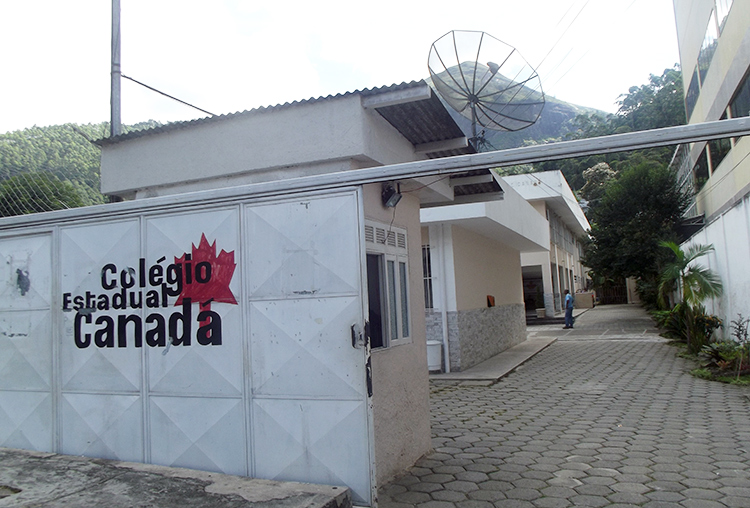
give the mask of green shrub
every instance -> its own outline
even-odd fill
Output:
[[[662,336],[687,343],[689,347],[689,352],[694,354],[701,352],[703,347],[709,343],[714,331],[724,327],[721,319],[714,315],[707,314],[705,307],[698,305],[692,307],[684,303],[679,303],[670,311],[658,311],[652,312],[658,326],[663,330]]]
[[[701,349],[701,356],[709,362],[708,365],[713,365],[719,367],[728,362],[733,363],[739,356],[741,352],[739,344],[733,341],[718,341],[704,345]]]

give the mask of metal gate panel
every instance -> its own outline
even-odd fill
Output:
[[[51,234],[43,234],[0,239],[0,258],[3,262],[0,276],[0,446],[46,450],[53,449],[52,368],[52,333],[51,317],[52,269]]]
[[[256,477],[347,486],[352,490],[353,498],[357,503],[371,504],[370,483],[369,445],[364,424],[367,420],[366,406],[359,401],[296,399],[267,399],[255,398],[253,409],[253,424],[255,443]]]
[[[0,312],[0,385],[3,389],[50,392],[52,365],[51,322],[49,310],[31,310],[20,312]]]
[[[61,345],[61,379],[63,392],[105,393],[119,393],[139,394],[142,380],[141,352],[131,344],[127,347],[97,347],[93,336],[90,346],[83,348],[77,347],[75,341],[75,323],[77,312],[73,310],[75,296],[85,296],[88,292],[92,295],[105,295],[109,298],[115,291],[105,291],[102,286],[102,268],[108,264],[114,264],[117,268],[116,278],[121,270],[133,267],[139,257],[139,220],[126,221],[61,228],[60,235],[61,250],[60,265],[62,277],[61,291],[65,301],[65,294],[70,295],[70,303],[64,313],[64,330]],[[96,320],[105,315],[116,321],[119,310],[111,308],[107,310],[97,310],[89,315],[92,328],[100,328],[95,325]],[[63,435],[76,430],[66,425],[63,418]],[[97,398],[92,398],[91,403],[95,405],[99,403]]]
[[[247,237],[250,248],[248,259],[248,286],[250,299],[270,299],[327,294],[358,294],[360,282],[360,263],[356,253],[359,247],[359,239],[351,233],[358,228],[358,213],[350,196],[299,199],[280,205],[261,205],[250,208],[247,215]]]
[[[7,310],[22,310],[44,308],[49,309],[51,298],[51,236],[47,234],[5,239],[0,240],[0,258],[3,262],[2,277],[0,284],[0,309]]]
[[[109,458],[128,461],[143,462],[143,435],[141,398],[137,395],[93,394],[68,393],[63,395],[61,406],[62,419],[64,424],[61,452],[67,454]]]
[[[253,396],[252,427],[255,476],[278,480],[309,481],[351,487],[355,503],[372,505],[372,471],[370,413],[366,384],[366,349],[352,343],[352,330],[363,322],[359,194],[353,192],[249,205],[245,211],[245,226],[248,240],[246,280],[250,303],[249,317]]]
[[[222,320],[223,338],[221,347],[200,346],[182,347],[171,347],[148,351],[149,379],[150,393],[154,395],[183,395],[224,396],[241,397],[243,392],[242,384],[243,380],[243,349],[241,329],[242,315],[241,308],[225,306],[221,308],[215,305],[211,309],[218,313]],[[169,312],[160,311],[165,320],[169,320]],[[197,313],[198,305],[194,306],[193,317]]]
[[[0,391],[0,446],[6,447],[46,451],[53,450],[53,418],[52,397],[50,393],[27,391]]]
[[[172,347],[153,349],[148,351],[149,389],[154,394],[242,396],[244,375],[243,366],[242,319],[240,291],[240,276],[233,273],[227,287],[236,300],[236,304],[216,303],[204,307],[220,314],[223,333],[221,346],[202,346],[194,343],[189,347]],[[209,251],[199,255],[218,256],[230,254],[235,265],[239,260],[239,226],[237,209],[232,209],[153,217],[146,220],[146,256],[148,266],[163,256],[167,256],[166,264],[187,253],[196,256],[196,249]],[[197,314],[204,308],[194,300],[191,311],[192,326],[197,326]],[[159,313],[166,317],[175,310],[176,305],[168,309],[160,309]],[[206,243],[201,243],[204,236]]]
[[[145,257],[149,266],[166,255],[165,265],[190,253],[193,269],[199,262],[210,260],[213,266],[227,271],[212,274],[213,280],[223,279],[223,295],[234,302],[214,301],[216,293],[201,299],[201,293],[183,292],[181,296],[191,298],[190,314],[193,330],[199,326],[198,313],[207,309],[215,313],[221,321],[221,345],[201,345],[197,343],[194,330],[191,346],[169,344],[164,348],[148,348],[147,353],[149,397],[149,442],[151,462],[168,466],[185,467],[242,475],[248,475],[246,419],[244,401],[244,348],[242,330],[243,319],[240,270],[236,269],[240,256],[239,223],[238,208],[233,208],[154,216],[145,219]],[[182,304],[177,305],[178,298],[172,298],[173,306],[157,311],[168,321],[170,313],[186,311]]]
[[[63,317],[63,335],[60,346],[61,399],[60,404],[60,451],[67,454],[92,456],[111,459],[143,461],[142,408],[139,402],[142,384],[142,368],[141,351],[129,340],[126,347],[120,347],[119,340],[115,338],[118,314],[125,311],[116,309],[115,294],[123,295],[120,289],[108,290],[104,288],[104,267],[111,264],[115,267],[107,276],[107,280],[120,284],[120,273],[136,266],[140,250],[139,219],[60,228],[60,262]],[[106,347],[97,345],[97,332],[106,327],[99,320],[111,320],[114,326]],[[88,340],[87,344],[76,344],[76,322],[79,326],[81,341]],[[101,308],[101,298],[106,298],[108,309]]]
[[[195,344],[188,347],[166,345],[167,347],[148,351],[149,381],[149,389],[152,394],[169,395],[212,395],[241,397],[243,392],[243,349],[241,329],[242,317],[242,310],[235,306],[212,305],[211,310],[220,316],[223,330],[222,346],[203,346]],[[197,326],[197,315],[199,311],[199,304],[193,304],[192,314],[193,326]],[[157,311],[167,321],[173,309]]]
[[[242,399],[211,397],[175,397],[151,396],[150,401],[151,459],[153,463],[177,467],[185,467],[247,476],[246,461],[246,449],[244,409]]]
[[[362,351],[351,346],[351,325],[357,322],[361,303],[357,297],[339,297],[335,298],[317,298],[252,302],[250,308],[252,355],[252,383],[255,395],[276,397],[285,395],[352,400],[363,400],[366,396],[362,367]],[[332,341],[333,336],[339,339]]]

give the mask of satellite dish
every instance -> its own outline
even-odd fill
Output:
[[[498,131],[517,131],[533,125],[541,114],[545,101],[540,79],[536,71],[525,60],[516,49],[484,32],[474,31],[451,31],[434,42],[430,50],[428,64],[432,84],[447,104],[457,112],[471,121],[471,144],[478,152],[482,146],[488,144],[484,138],[484,130],[477,135],[477,126]]]

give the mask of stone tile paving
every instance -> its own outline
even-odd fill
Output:
[[[697,508],[750,507],[750,389],[705,381],[688,375],[691,363],[675,356],[675,350],[660,339],[610,340],[577,339],[569,336],[556,342],[493,386],[432,381],[431,390],[433,452],[379,491],[379,508],[563,508],[572,506],[621,508],[639,506],[654,508]]]

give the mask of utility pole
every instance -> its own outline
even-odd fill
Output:
[[[121,134],[121,95],[120,90],[121,78],[120,55],[120,0],[112,0],[112,20],[111,43],[111,109],[110,138]]]

